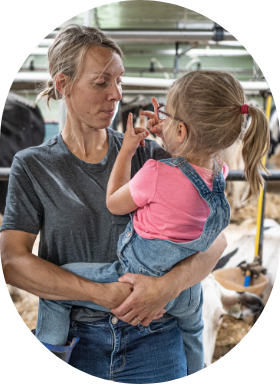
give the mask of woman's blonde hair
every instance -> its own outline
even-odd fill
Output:
[[[69,25],[61,30],[54,40],[53,44],[49,47],[48,54],[49,70],[51,79],[42,86],[43,89],[36,99],[38,100],[47,97],[47,105],[49,106],[50,99],[58,100],[62,99],[62,95],[57,91],[55,83],[55,77],[57,73],[63,73],[68,76],[71,83],[73,84],[76,79],[83,64],[83,60],[88,49],[92,47],[103,47],[117,53],[122,58],[122,52],[120,48],[113,40],[98,29],[94,28],[76,25]]]
[[[195,71],[187,74],[175,81],[169,90],[167,98],[168,112],[173,119],[178,119],[184,122],[187,128],[187,136],[183,143],[176,145],[173,155],[189,158],[208,159],[215,156],[222,158],[225,150],[234,144],[237,139],[243,134],[245,116],[241,112],[241,106],[246,102],[243,88],[237,80],[229,73],[214,71]],[[258,107],[249,107],[248,112],[252,119],[251,124],[242,137],[243,146],[242,155],[245,165],[245,172],[249,185],[249,191],[246,199],[259,193],[263,180],[259,172],[261,170],[267,171],[261,160],[269,150],[270,140],[268,122],[264,112]],[[179,128],[179,122],[175,120],[164,129],[163,134],[166,141],[174,141]]]

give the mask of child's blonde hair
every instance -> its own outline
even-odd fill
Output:
[[[168,112],[173,119],[178,119],[184,122],[187,128],[187,135],[185,141],[177,145],[172,155],[183,156],[188,159],[208,159],[215,156],[222,158],[223,152],[233,144],[241,136],[245,117],[241,112],[241,106],[246,102],[243,88],[237,80],[229,73],[214,71],[195,71],[187,74],[175,81],[168,92],[167,100]],[[270,140],[268,122],[264,112],[258,107],[249,107],[248,112],[252,119],[250,126],[245,132],[242,139],[243,145],[242,155],[245,166],[244,170],[249,184],[249,191],[246,199],[259,193],[263,180],[259,172],[261,170],[268,171],[262,164],[261,160],[269,150]],[[163,130],[164,140],[173,142],[179,128],[178,120],[174,120]]]

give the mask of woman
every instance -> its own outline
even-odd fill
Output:
[[[210,273],[226,246],[225,236],[221,235],[207,252],[194,255],[179,263],[167,274],[159,278],[129,274],[122,277],[121,282],[106,284],[98,284],[68,272],[58,266],[78,261],[89,262],[112,262],[116,260],[117,240],[129,221],[129,217],[112,215],[106,208],[106,190],[107,182],[122,141],[122,134],[106,129],[112,121],[117,104],[121,97],[121,79],[124,69],[122,64],[120,48],[110,39],[96,29],[71,25],[60,32],[49,50],[49,68],[52,79],[39,97],[64,99],[67,107],[66,123],[63,132],[42,145],[21,151],[15,156],[10,177],[7,205],[1,230],[2,263],[6,282],[46,299],[55,300],[88,300],[110,309],[114,315],[78,307],[73,310],[69,339],[79,335],[80,340],[73,351],[69,364],[94,376],[126,383],[153,383],[176,379],[187,375],[187,366],[180,334],[175,319],[164,313],[163,307],[181,292],[200,281]],[[147,140],[144,147],[139,147],[131,163],[133,176],[149,158],[160,159],[168,157],[167,153],[153,141]],[[32,247],[39,230],[41,235],[39,257],[32,255]],[[137,315],[143,320],[138,324]]]

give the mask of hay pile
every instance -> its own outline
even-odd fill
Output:
[[[22,319],[28,327],[30,329],[35,329],[37,321],[38,309],[39,298],[36,296],[23,290],[7,285],[8,290],[16,308]],[[40,239],[40,235],[38,235],[35,240],[32,252],[33,254],[38,255],[38,251]]]
[[[39,298],[34,295],[22,290],[16,289],[11,290],[9,289],[11,297],[18,312],[22,319],[30,330],[36,328],[38,309]]]
[[[227,353],[239,343],[245,336],[250,330],[252,326],[241,320],[238,320],[228,315],[224,315],[223,321],[217,337],[214,354],[213,358],[213,362],[217,361]]]
[[[265,214],[265,218],[269,218],[275,220],[280,224],[280,194],[272,193],[268,192],[266,193]],[[244,207],[242,207],[235,212],[232,212],[231,217],[231,223],[240,224],[245,220],[252,218],[257,218],[257,206],[258,204],[256,200],[255,202],[246,204]],[[280,183],[278,183],[279,187],[280,192]]]

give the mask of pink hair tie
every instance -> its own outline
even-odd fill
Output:
[[[248,114],[248,111],[249,105],[245,104],[241,106],[241,113],[244,114]]]

